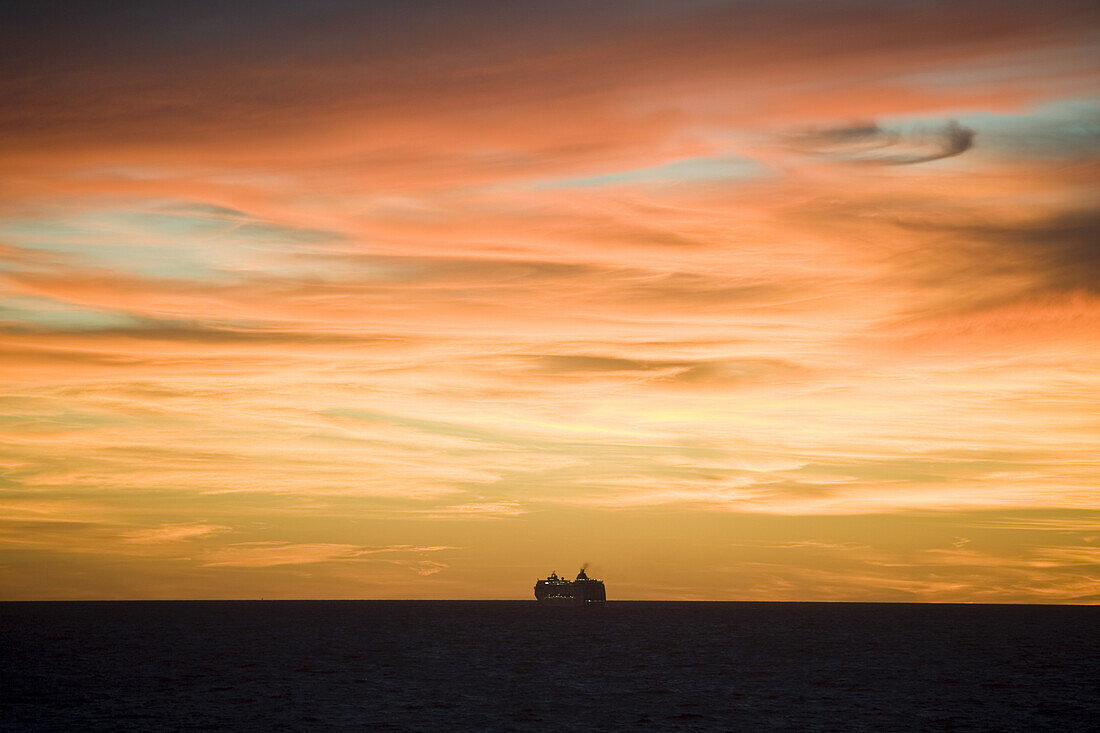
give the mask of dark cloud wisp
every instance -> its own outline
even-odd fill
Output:
[[[927,162],[960,155],[973,147],[975,131],[953,121],[940,126],[890,129],[872,124],[808,131],[790,136],[787,141],[790,146],[803,152],[848,161],[884,165],[903,165]]]

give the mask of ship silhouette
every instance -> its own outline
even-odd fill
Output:
[[[566,606],[576,606],[597,603],[604,603],[606,599],[605,587],[603,581],[588,577],[583,567],[573,581],[560,577],[554,572],[545,579],[538,580],[534,588],[535,596],[540,605]]]

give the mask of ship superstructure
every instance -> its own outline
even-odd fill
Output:
[[[605,585],[602,581],[588,577],[583,567],[573,581],[558,576],[555,572],[546,578],[537,581],[534,589],[536,598],[542,605],[561,605],[568,606],[585,605],[595,603],[604,603],[606,599]]]

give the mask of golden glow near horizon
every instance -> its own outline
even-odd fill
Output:
[[[0,598],[530,598],[534,579],[589,563],[613,599],[1097,602],[1100,598],[1100,52],[1100,18],[1091,2],[806,3],[770,2],[273,5],[259,18],[225,5],[28,7],[5,12],[0,132]]]

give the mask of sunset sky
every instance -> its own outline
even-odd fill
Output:
[[[589,565],[614,599],[1100,603],[1100,11],[1094,1],[512,2],[23,3],[0,13],[0,599],[233,598],[531,598],[536,578]]]

